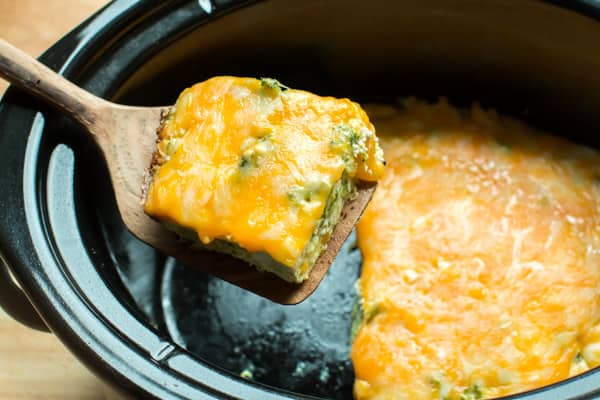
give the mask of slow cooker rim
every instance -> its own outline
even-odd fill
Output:
[[[57,292],[46,276],[39,272],[34,268],[12,268],[13,272],[25,290],[28,296],[53,332],[87,365],[104,378],[139,396],[176,396],[180,394],[166,392],[150,381],[145,387],[139,382],[135,383],[127,372],[138,372],[137,368],[115,359],[110,360],[118,364],[109,363],[97,353],[99,346],[110,350],[109,344],[114,340],[124,342],[125,338],[114,335],[105,343],[98,342],[83,321],[78,319],[65,300],[65,294]],[[109,37],[121,25],[143,16],[159,8],[162,2],[158,1],[141,2],[132,4],[126,0],[116,0],[91,17],[45,52],[41,59],[55,67],[62,67],[66,75],[81,59],[84,49],[90,50]],[[0,227],[4,233],[9,232],[19,237],[18,242],[29,248],[36,248],[36,240],[32,241],[31,233],[25,229],[12,226],[16,220],[24,221],[25,214],[38,215],[39,211],[26,204],[21,216],[17,210],[4,215],[0,221]],[[11,265],[39,265],[42,261],[39,252],[16,251],[6,234],[0,238],[0,248],[3,255]],[[535,395],[576,383],[586,386],[584,380],[593,380],[600,371],[592,370],[586,373],[564,381],[520,395],[510,396],[506,398],[539,398]],[[546,2],[600,19],[600,7],[587,0],[572,1],[548,0]],[[32,124],[30,133],[36,129],[35,110],[27,107],[15,118],[22,125]],[[0,193],[0,201],[20,205],[24,202],[22,190],[14,192],[4,191]],[[221,392],[220,388],[213,388],[206,386],[202,394],[208,397],[230,398],[235,392]],[[219,6],[219,12],[231,11],[243,4],[249,4],[254,2],[234,1],[224,6]],[[6,115],[10,111],[11,105],[0,104],[0,126],[10,118]],[[10,103],[19,97],[11,88],[1,103]],[[90,30],[93,21],[104,18],[104,23]],[[148,362],[146,358],[132,350],[130,356]],[[189,385],[189,379],[176,374],[182,385]],[[266,387],[259,388],[282,398],[285,394],[281,392],[272,392]],[[592,396],[599,391],[587,392],[576,398],[586,398]],[[66,49],[70,49],[67,61],[59,59]],[[234,383],[244,386],[257,386],[251,383],[239,381]],[[91,311],[83,299],[79,299],[84,307]],[[105,29],[105,25],[110,25],[110,29]],[[570,395],[576,392],[565,391]],[[60,305],[62,313],[57,312]],[[155,366],[165,371],[158,364]],[[80,35],[86,29],[85,35]],[[4,176],[1,181],[7,180]]]

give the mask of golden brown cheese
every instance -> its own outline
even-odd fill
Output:
[[[410,100],[400,112],[386,106],[367,110],[377,128],[387,160],[386,173],[358,226],[358,243],[365,260],[359,286],[363,297],[364,321],[354,341],[351,356],[356,371],[355,394],[357,399],[469,399],[499,397],[556,382],[600,364],[600,296],[600,155],[595,151],[540,133],[517,121],[474,107],[466,117],[443,101],[433,106]]]
[[[217,77],[195,85],[182,93],[159,133],[157,164],[146,196],[145,211],[150,215],[196,232],[201,242],[207,244],[217,239],[233,242],[248,252],[267,252],[275,261],[294,269],[321,218],[332,186],[343,177],[354,180],[375,181],[383,174],[383,159],[373,127],[366,114],[359,105],[349,100],[318,96],[304,91],[289,89],[270,79]]]

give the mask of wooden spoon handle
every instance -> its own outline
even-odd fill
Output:
[[[28,55],[0,38],[0,76],[17,86],[35,96],[42,99],[66,113],[87,127],[91,125],[100,109],[110,103],[78,87]]]

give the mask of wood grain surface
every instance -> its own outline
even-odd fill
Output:
[[[76,400],[118,400],[125,399],[106,386],[77,361],[53,335],[32,330],[17,324],[0,309],[0,400]],[[105,4],[105,0],[0,0],[0,36],[33,56],[37,56],[76,25]],[[0,95],[7,86],[6,82],[0,79]]]

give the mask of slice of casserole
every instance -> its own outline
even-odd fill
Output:
[[[269,271],[290,282],[301,282],[306,279],[315,261],[325,248],[345,202],[354,197],[357,181],[374,181],[382,176],[384,165],[383,158],[373,126],[359,105],[349,100],[318,96],[304,91],[290,89],[271,79],[216,77],[195,85],[183,92],[161,126],[145,202],[145,211],[182,236],[196,242],[200,247],[226,253],[244,260],[262,270]]]

